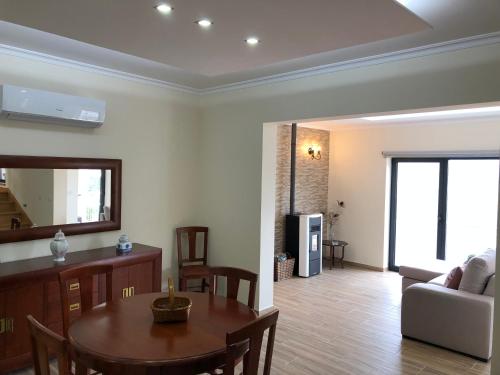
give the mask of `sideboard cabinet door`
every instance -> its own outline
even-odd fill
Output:
[[[0,292],[0,359],[3,359],[5,356],[5,335],[6,337],[5,328],[5,294],[4,292]]]
[[[129,267],[129,282],[130,294],[134,295],[153,292],[153,272],[153,261],[136,264]]]
[[[26,317],[29,314],[33,315],[38,321],[43,322],[44,314],[43,315],[44,292],[43,283],[33,283],[5,292],[5,317],[6,321],[5,344],[5,358],[11,358],[31,351],[31,346],[30,339]]]
[[[128,293],[129,281],[128,283],[129,275],[129,267],[120,267],[118,268],[114,268],[112,277],[113,285],[113,291],[112,289],[113,294],[112,299],[115,300],[128,297]]]

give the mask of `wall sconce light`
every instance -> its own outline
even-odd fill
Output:
[[[319,146],[318,146],[313,145],[308,148],[308,153],[311,157],[311,159],[316,160],[320,160],[321,158],[321,150]]]

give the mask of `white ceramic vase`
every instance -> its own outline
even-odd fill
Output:
[[[54,256],[55,256],[54,261],[57,262],[64,262],[65,260],[65,256],[68,250],[69,246],[68,242],[65,237],[64,233],[60,230],[55,234],[55,238],[51,241],[50,246],[51,251]]]

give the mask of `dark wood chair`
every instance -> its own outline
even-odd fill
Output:
[[[54,354],[56,355],[57,359],[59,375],[70,375],[69,368],[70,363],[68,351],[68,343],[65,338],[53,332],[41,324],[34,318],[30,314],[27,317],[32,346],[32,352],[35,374],[38,375],[50,375],[49,362],[49,358]]]
[[[66,338],[67,332],[72,319],[77,312],[83,313],[91,309],[95,304],[93,301],[93,288],[94,276],[105,274],[106,278],[106,302],[112,301],[112,279],[113,265],[91,265],[89,266],[81,266],[68,269],[59,273],[59,277],[63,322],[63,331]]]
[[[209,275],[209,267],[207,266],[208,238],[208,227],[193,226],[189,227],[184,227],[176,228],[177,245],[179,269],[179,291],[187,291],[187,281],[190,280],[201,279],[201,291],[205,293],[205,287],[208,286],[206,279]],[[203,254],[200,258],[197,253],[197,238],[198,234],[203,234]],[[188,243],[188,250],[187,257],[184,256],[182,240],[185,235],[187,235]]]
[[[259,363],[263,339],[265,331],[269,330],[267,341],[266,355],[263,374],[268,375],[270,374],[277,320],[279,313],[279,309],[274,311],[261,317],[238,330],[226,334],[226,362],[222,372],[226,375],[234,375],[236,366],[240,361],[240,359],[243,355],[243,375],[258,375]]]
[[[237,299],[241,280],[245,280],[249,282],[249,289],[247,305],[253,309],[255,305],[256,284],[258,279],[258,275],[252,272],[243,269],[230,267],[211,267],[209,270],[209,291],[212,295],[217,293],[218,277],[226,277],[226,297],[232,299]]]

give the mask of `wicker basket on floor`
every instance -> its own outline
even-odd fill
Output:
[[[287,259],[282,261],[278,261],[275,257],[274,266],[274,282],[278,282],[282,280],[288,279],[292,277],[295,263],[295,259],[291,257]]]

